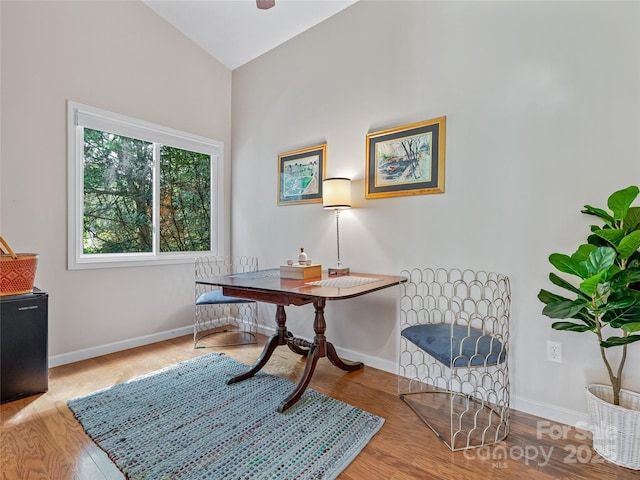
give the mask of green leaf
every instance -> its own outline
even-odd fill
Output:
[[[583,281],[579,286],[580,290],[584,292],[591,297],[598,296],[599,294],[599,286],[603,283],[602,280],[606,275],[606,271],[603,270],[596,274]]]
[[[587,240],[588,244],[595,246],[593,247],[610,246],[609,242],[608,242],[601,237],[594,234],[592,234],[587,237]],[[599,229],[601,228],[597,227],[592,230],[594,231],[601,230]]]
[[[603,323],[609,323],[612,328],[622,328],[625,324],[637,322],[640,317],[640,306],[637,302],[636,304],[621,308],[617,308],[606,311],[600,318]]]
[[[610,247],[598,247],[597,249],[591,252],[587,260],[586,265],[587,270],[592,274],[596,274],[603,273],[614,265],[617,255],[616,250]]]
[[[576,261],[567,255],[563,254],[556,253],[549,255],[549,260],[552,265],[560,271],[566,273],[577,276],[583,279],[589,276],[585,263]]]
[[[636,186],[630,186],[626,188],[613,193],[609,198],[607,204],[613,213],[615,220],[624,220],[631,205],[640,192],[640,189]]]
[[[638,341],[640,341],[640,335],[631,335],[626,337],[610,337],[600,343],[601,346],[606,348],[625,345]]]
[[[640,321],[636,321],[638,322],[633,322],[624,324],[621,328],[627,333],[629,334],[637,332],[640,332]]]
[[[637,282],[640,282],[640,268],[634,267],[632,268],[628,268],[624,270],[621,270],[617,273],[611,278],[611,288],[615,291],[625,287],[629,284]]]
[[[549,274],[549,278],[553,284],[570,291],[586,299],[590,299],[590,297],[579,289],[573,285],[552,272]]]
[[[556,330],[570,331],[577,332],[584,332],[593,330],[588,325],[582,325],[570,322],[556,322],[552,324],[552,328]]]
[[[622,259],[627,259],[637,251],[640,247],[640,230],[636,230],[629,234],[624,237],[620,242],[617,248],[619,254]]]
[[[593,207],[589,205],[585,205],[583,210],[580,212],[586,214],[595,216],[600,218],[607,224],[612,227],[613,227],[615,223],[615,218],[611,217],[609,213],[599,208]]]
[[[598,248],[596,245],[590,244],[583,244],[578,247],[578,249],[571,255],[571,259],[577,262],[584,262],[588,260],[590,254]]]
[[[630,207],[623,223],[624,229],[628,232],[632,231],[640,227],[640,207]]]
[[[611,228],[607,229],[602,229],[592,232],[599,237],[602,238],[612,245],[617,247],[619,243],[625,235],[625,230],[621,229],[614,229]]]
[[[542,303],[546,304],[554,302],[563,301],[571,302],[571,300],[555,294],[543,289],[541,289],[537,297]]]
[[[610,309],[619,308],[627,308],[633,305],[638,304],[640,305],[640,292],[630,289],[627,288],[613,292],[608,298],[607,301],[607,305]]]
[[[577,301],[557,301],[548,303],[543,309],[542,314],[551,318],[563,319],[576,317],[582,310],[586,308],[583,300]]]

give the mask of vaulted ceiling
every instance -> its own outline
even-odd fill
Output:
[[[148,6],[223,64],[232,70],[246,63],[303,32],[359,0],[276,0],[273,7],[266,9],[257,8],[256,0],[141,0]]]

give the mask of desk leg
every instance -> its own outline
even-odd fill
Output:
[[[349,362],[344,360],[339,357],[332,343],[327,342],[327,357],[333,365],[343,370],[350,372],[363,368],[364,364],[361,362]]]
[[[272,355],[277,346],[287,344],[287,342],[289,335],[286,329],[286,315],[284,306],[280,305],[277,305],[276,314],[276,320],[278,327],[276,333],[269,338],[266,343],[263,351],[258,359],[248,371],[242,374],[232,378],[227,381],[228,385],[242,381],[253,376],[264,367]]]
[[[286,330],[286,315],[284,306],[278,304],[276,311],[277,332],[269,338],[259,358],[248,371],[228,380],[228,385],[242,381],[253,376],[263,368],[270,358],[276,348],[281,345],[288,345],[291,350],[307,357],[304,371],[293,392],[280,404],[277,410],[281,413],[297,402],[305,391],[312,377],[319,358],[327,357],[334,366],[349,372],[357,370],[363,367],[363,362],[348,362],[343,360],[338,356],[334,346],[325,339],[326,324],[324,316],[324,309],[326,305],[326,299],[319,298],[313,302],[315,308],[314,329],[315,335],[312,343],[294,337]]]
[[[309,347],[305,368],[303,374],[294,390],[279,406],[277,411],[281,413],[297,402],[304,392],[310,381],[316,366],[317,362],[320,357],[326,356],[326,339],[324,333],[326,329],[326,323],[324,317],[324,309],[326,301],[323,297],[314,301],[315,312],[314,325],[314,330],[315,334],[313,343]]]
[[[309,383],[318,360],[320,358],[318,346],[314,344],[310,347],[308,356],[306,362],[305,369],[301,378],[296,386],[295,390],[278,406],[277,411],[281,413],[297,402],[304,392]]]
[[[281,413],[299,400],[307,387],[314,372],[318,359],[322,357],[326,357],[330,360],[332,364],[343,370],[351,372],[359,369],[365,366],[360,362],[355,363],[343,361],[338,355],[332,343],[326,341],[325,330],[326,332],[326,322],[324,316],[324,310],[326,303],[326,299],[320,298],[313,302],[315,309],[314,330],[315,334],[313,343],[308,346],[309,350],[307,357],[307,361],[304,372],[295,389],[278,407],[278,411]]]

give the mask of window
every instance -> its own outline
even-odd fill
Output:
[[[70,101],[68,105],[69,143],[69,269],[92,268],[186,262],[202,254],[217,254],[221,230],[217,220],[222,219],[221,190],[221,174],[222,143],[86,106]]]

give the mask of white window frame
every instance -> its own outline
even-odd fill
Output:
[[[223,249],[223,220],[224,216],[223,191],[224,173],[223,169],[224,147],[222,142],[187,133],[82,104],[69,100],[67,104],[68,182],[68,270],[184,263],[191,263],[196,257],[204,255],[218,255]],[[85,127],[173,147],[211,155],[211,250],[199,252],[160,252],[157,231],[159,207],[156,197],[159,187],[158,161],[154,167],[153,227],[154,235],[153,251],[148,253],[98,254],[87,254],[83,253],[84,175],[84,131]]]

